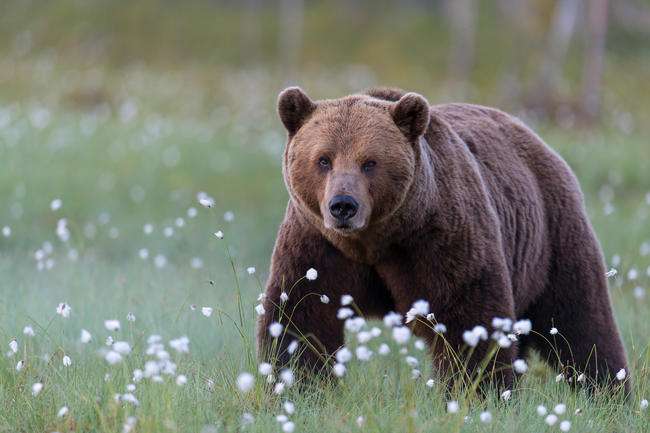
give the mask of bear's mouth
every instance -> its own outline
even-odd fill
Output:
[[[360,228],[355,227],[347,222],[341,222],[343,223],[339,223],[332,227],[335,231],[342,235],[350,235],[359,231],[360,231]]]

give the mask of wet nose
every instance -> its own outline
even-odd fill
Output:
[[[344,221],[354,216],[358,209],[358,204],[354,198],[350,196],[344,195],[340,195],[334,197],[329,204],[330,211],[332,215],[339,220]]]

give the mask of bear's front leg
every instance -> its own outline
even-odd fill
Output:
[[[505,264],[498,261],[483,264],[474,268],[470,263],[455,260],[452,254],[429,254],[430,259],[424,255],[402,251],[376,267],[393,295],[398,312],[404,316],[418,299],[427,301],[435,318],[431,323],[423,316],[419,316],[408,325],[412,327],[415,334],[428,341],[432,348],[434,363],[442,376],[458,378],[463,374],[465,383],[478,372],[477,367],[485,365],[481,374],[481,379],[491,381],[507,388],[511,387],[513,379],[512,363],[517,358],[517,343],[513,342],[507,347],[497,347],[497,343],[491,338],[493,332],[492,321],[495,317],[506,318],[514,322],[515,317],[512,291]],[[441,336],[432,330],[434,323],[444,324],[445,330]],[[476,332],[478,339],[464,332],[473,330],[477,326],[482,326],[486,333]],[[486,365],[482,363],[490,354],[494,355],[493,349],[497,352]]]
[[[280,229],[273,254],[270,276],[265,290],[264,313],[258,318],[257,335],[260,359],[275,365],[288,365],[295,359],[296,365],[317,372],[325,366],[333,353],[344,344],[344,321],[337,318],[341,294],[351,294],[360,306],[366,294],[367,283],[370,273],[368,267],[351,261],[306,222],[301,221],[290,209]],[[270,332],[280,330],[280,334],[275,336]]]

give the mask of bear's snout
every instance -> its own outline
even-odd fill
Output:
[[[336,195],[329,203],[329,207],[331,215],[338,219],[340,223],[344,224],[347,220],[353,217],[357,212],[359,206],[356,200],[352,197],[348,195]]]

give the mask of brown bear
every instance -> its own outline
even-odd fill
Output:
[[[567,164],[521,121],[496,109],[460,103],[431,106],[421,95],[389,89],[377,89],[335,100],[312,101],[300,88],[292,87],[279,94],[278,113],[289,134],[283,161],[283,173],[290,198],[273,253],[263,313],[258,322],[258,342],[262,358],[269,358],[273,340],[266,328],[276,320],[306,345],[297,363],[312,368],[323,367],[344,343],[344,324],[337,317],[340,296],[349,293],[364,316],[377,317],[394,310],[404,316],[416,300],[427,300],[437,321],[447,326],[444,336],[454,350],[464,346],[463,332],[479,324],[491,331],[493,318],[530,319],[533,331],[498,353],[496,361],[506,367],[499,376],[507,387],[513,380],[511,364],[531,346],[539,350],[544,358],[563,367],[571,366],[596,380],[612,379],[621,368],[627,368],[626,355],[612,312],[601,249],[586,214],[579,184]],[[433,344],[432,353],[443,371],[450,361],[431,328],[415,320],[410,325],[415,333]],[[291,356],[287,347],[294,337],[285,337],[274,350],[276,363],[288,363]],[[486,354],[489,340],[480,342],[468,361],[474,367]],[[564,338],[555,338],[557,354],[548,340],[551,327],[557,328]],[[318,271],[317,279],[297,282],[310,267]],[[320,294],[328,296],[333,302],[321,303]],[[280,299],[282,290],[289,294],[289,299]]]

